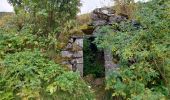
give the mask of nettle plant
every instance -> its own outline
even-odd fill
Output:
[[[170,39],[170,24],[169,13],[170,9],[169,8],[170,2],[167,0],[154,0],[143,4],[142,2],[139,7],[140,9],[137,11],[136,18],[140,23],[142,27],[137,30],[131,28],[131,25],[119,23],[119,24],[116,23],[112,26],[106,26],[101,28],[98,32],[104,34],[100,34],[96,40],[96,44],[101,48],[106,48],[112,50],[114,58],[115,56],[119,62],[119,69],[116,71],[112,71],[106,79],[107,83],[106,85],[106,89],[113,90],[112,96],[117,96],[123,99],[136,100],[165,100],[169,95],[170,85],[169,87],[170,82],[169,75],[170,68],[169,64],[170,60],[169,54],[170,56],[170,45],[169,47]],[[120,30],[118,31],[112,31],[116,29],[115,28]]]
[[[50,61],[43,55],[38,51],[22,51],[24,52],[20,52],[6,55],[0,66],[0,96],[1,100],[8,100],[15,99],[19,100],[26,99],[26,100],[31,99],[52,100],[56,100],[54,99],[61,100],[73,100],[80,98],[82,99],[80,100],[89,100],[93,99],[93,94],[92,92],[85,83],[80,77],[79,73],[69,72],[65,69],[59,65],[54,63],[53,61]]]
[[[48,37],[38,36],[31,33],[32,31],[29,26],[25,26],[24,28],[19,31],[21,32],[10,32],[10,33],[2,29],[0,29],[0,58],[3,58],[5,55],[26,50],[32,50],[37,49],[44,52],[45,53],[49,53],[51,51],[55,52],[56,55],[60,50],[59,46],[58,48],[59,43],[57,39],[56,39],[51,36]]]

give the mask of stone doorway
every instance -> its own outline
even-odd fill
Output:
[[[84,53],[83,58],[83,74],[84,76],[88,75],[92,75],[97,78],[102,77],[106,76],[105,75],[105,69],[104,65],[105,65],[104,55],[104,51],[97,48],[97,47],[94,42],[95,38],[96,37],[91,36],[89,37],[84,37],[83,42],[83,55]]]
[[[117,66],[117,65],[113,63],[113,58],[111,52],[112,51],[106,50],[99,50],[93,42],[95,38],[93,35],[89,36],[83,35],[85,36],[72,36],[69,41],[65,48],[61,51],[61,54],[64,59],[65,60],[61,63],[63,64],[67,66],[68,66],[69,69],[73,71],[78,71],[82,77],[87,75],[88,74],[93,74],[97,76],[95,77],[103,77],[107,75],[109,71],[114,70]],[[91,61],[88,61],[87,58],[92,56]],[[89,50],[85,51],[86,47],[88,49],[89,47]],[[86,43],[85,42],[89,42],[86,46]],[[90,64],[92,65],[87,65]]]

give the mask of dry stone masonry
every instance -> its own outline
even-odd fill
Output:
[[[119,66],[117,64],[113,63],[113,59],[112,52],[109,50],[104,50],[104,54],[105,64],[105,75],[108,75],[110,71],[115,70],[117,70],[115,69]]]
[[[68,66],[71,70],[76,71],[78,70],[80,73],[82,77],[83,75],[83,37],[79,36],[72,36],[66,46],[61,53],[61,54],[63,58],[66,58],[66,60],[62,63]]]
[[[94,10],[91,14],[91,18],[92,20],[91,24],[89,24],[90,27],[94,27],[91,29],[82,30],[84,33],[84,36],[74,36],[70,37],[70,39],[67,45],[63,51],[61,52],[62,56],[63,57],[68,59],[64,61],[63,64],[67,65],[71,70],[75,71],[79,71],[81,76],[83,76],[83,41],[83,37],[88,37],[85,34],[88,34],[88,36],[89,37],[94,37],[96,36],[96,32],[101,26],[108,25],[112,25],[114,23],[119,23],[123,21],[127,21],[128,17],[127,15],[121,14],[116,14],[115,10],[111,9],[113,8],[103,7],[105,8],[98,8]],[[113,57],[111,51],[107,50],[103,50],[104,52],[105,71],[105,75],[107,75],[108,72],[112,70],[114,70],[119,66],[113,62]],[[138,28],[139,24],[136,21],[132,20],[131,23],[133,26],[137,26]],[[92,33],[85,33],[85,32],[91,32]],[[89,35],[90,34],[92,35]]]
[[[114,14],[116,13],[115,10],[111,9],[113,8],[107,7],[103,7],[105,8],[98,8],[93,11],[91,15],[92,21],[92,26],[96,26],[95,27],[97,26],[110,25],[114,23],[121,23],[119,22],[124,21],[128,19],[127,15],[122,14],[116,15],[118,14]]]

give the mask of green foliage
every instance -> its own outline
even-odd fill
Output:
[[[35,24],[31,22],[35,19],[30,20],[31,16],[31,13],[26,13],[22,10],[19,10],[17,15],[14,16],[6,22],[3,21],[2,24],[4,24],[2,28],[0,25],[0,99],[5,100],[14,100],[12,99],[21,100],[57,100],[69,100],[67,99],[73,100],[77,99],[84,100],[93,100],[94,98],[93,92],[90,89],[81,78],[79,74],[74,72],[70,72],[64,68],[64,67],[49,60],[49,58],[57,62],[54,57],[58,56],[60,49],[60,44],[62,44],[57,41],[60,41],[60,36],[57,40],[55,31],[61,32],[67,34],[61,40],[65,40],[71,34],[67,31],[73,29],[74,21],[71,21],[63,22],[64,26],[59,26],[63,28],[62,32],[56,25],[57,29],[50,31],[47,37],[38,33],[45,32],[41,30],[49,26],[45,24],[47,21],[43,19],[42,23],[37,22],[39,23]],[[43,27],[39,26],[35,27],[37,24],[45,26]],[[34,28],[39,31],[35,32]],[[60,21],[59,19],[63,17],[61,17],[56,19]]]
[[[73,98],[73,100],[75,100],[75,98],[80,98],[80,97],[84,100],[93,98],[92,93],[86,84],[81,80],[79,75],[75,73],[71,72],[66,72],[60,65],[53,63],[55,62],[50,61],[38,51],[32,51],[34,52],[28,51],[23,51],[25,52],[21,52],[7,55],[1,64],[0,77],[0,97],[2,100],[11,99],[50,99],[61,98],[58,100],[64,100],[69,98]],[[74,93],[76,94],[71,94]]]
[[[88,88],[84,81],[83,82],[81,78],[80,80],[80,76],[79,73],[68,72],[63,74],[58,77],[57,78],[55,83],[50,85],[49,88],[56,86],[54,87],[56,88],[52,88],[51,94],[52,93],[56,91],[53,91],[53,89],[57,91],[56,92],[55,98],[58,100],[68,100],[68,96],[69,98],[69,100],[92,100],[94,99],[94,95],[92,91],[91,92],[89,86]]]
[[[16,15],[10,17],[4,18],[0,21],[0,99],[3,100],[69,100],[93,100],[94,97],[93,93],[85,82],[81,79],[80,74],[76,72],[68,71],[65,67],[55,63],[55,62],[60,62],[55,60],[60,60],[59,52],[62,47],[63,42],[72,34],[76,32],[73,32],[79,30],[74,28],[77,24],[74,19],[77,13],[79,4],[79,0],[42,0],[41,2],[38,0],[8,0],[14,7]]]
[[[12,33],[10,34],[6,32],[5,32],[2,30],[0,30],[0,45],[1,57],[7,53],[12,53],[20,51],[22,51],[24,48],[25,50],[28,44],[33,44],[35,40],[35,36],[31,34],[26,33],[22,34],[16,34]]]
[[[100,48],[107,48],[113,51],[113,56],[118,58],[120,68],[116,72],[111,72],[107,79],[107,84],[106,88],[114,91],[112,95],[115,96],[119,96],[124,99],[137,100],[164,100],[168,97],[170,89],[169,86],[170,82],[169,75],[170,66],[169,65],[170,59],[169,57],[170,53],[169,40],[170,34],[170,30],[169,8],[170,2],[165,0],[154,0],[144,4],[140,3],[139,9],[136,15],[137,20],[142,24],[142,28],[136,30],[132,28],[130,23],[125,22],[120,23],[113,26],[108,26],[101,28],[98,32],[100,34],[96,40],[96,42]],[[112,32],[116,29],[115,28],[120,30]],[[123,25],[122,23],[127,23]]]
[[[47,85],[54,82],[54,78],[55,78],[64,72],[64,70],[58,65],[52,62],[51,62],[44,58],[43,57],[39,52],[31,52],[27,51],[25,52],[21,52],[13,54],[7,55],[4,60],[3,63],[1,75],[1,92],[2,99],[8,99],[8,97],[6,97],[6,93],[10,93],[11,94],[10,96],[15,99],[20,97],[21,98],[38,98],[42,95],[41,93],[45,92]]]
[[[40,0],[8,0],[14,7],[16,14],[20,14],[20,13],[24,14],[28,14],[30,16],[28,21],[32,26],[32,27],[34,30],[34,34],[37,33],[37,34],[46,35],[46,36],[51,33],[59,34],[60,34],[63,27],[65,27],[66,22],[72,20],[70,19],[74,19],[78,11],[78,8],[80,4],[79,0],[41,0],[41,2],[38,1]]]
[[[51,37],[49,36],[48,38],[44,37],[40,37],[36,35],[31,34],[31,29],[28,27],[26,27],[21,30],[21,31],[16,34],[15,32],[11,33],[8,33],[1,29],[0,30],[0,55],[1,59],[4,55],[11,53],[13,53],[29,49],[38,49],[45,52],[46,51],[48,51],[49,52],[52,48],[55,53],[56,53],[60,50],[56,49],[58,44],[59,44],[58,41],[51,36]]]

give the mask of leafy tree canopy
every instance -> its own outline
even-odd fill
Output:
[[[59,33],[57,34],[61,33],[61,27],[65,27],[66,22],[70,20],[75,18],[76,15],[79,10],[80,2],[79,0],[40,0],[42,1],[36,0],[8,0],[10,4],[12,4],[14,7],[16,14],[20,13],[28,13],[30,17],[29,20],[30,18],[29,22],[30,22],[34,25],[31,27],[33,27],[35,32],[39,32],[39,34],[42,34]]]

